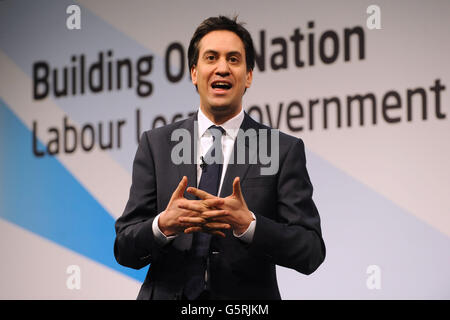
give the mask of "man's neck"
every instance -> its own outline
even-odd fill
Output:
[[[220,125],[231,119],[240,113],[242,109],[242,106],[234,112],[230,114],[213,114],[205,110],[207,109],[205,108],[200,105],[200,108],[204,115],[216,125]]]

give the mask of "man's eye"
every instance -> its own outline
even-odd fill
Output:
[[[239,62],[239,59],[236,57],[230,57],[229,60],[230,62],[235,63]]]
[[[210,55],[206,56],[206,59],[210,61],[212,61],[216,58],[215,57],[214,55]]]

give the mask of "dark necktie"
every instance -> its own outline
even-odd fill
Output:
[[[211,236],[209,233],[198,232],[193,235],[192,247],[190,253],[190,257],[187,268],[187,273],[188,277],[184,292],[187,299],[195,301],[205,289],[206,285],[205,276],[205,272],[207,268],[207,260],[209,251]],[[217,126],[210,126],[209,130],[213,137],[213,144],[204,157],[201,164],[202,174],[198,188],[216,196],[218,192],[222,170],[223,158],[221,138],[225,130]]]

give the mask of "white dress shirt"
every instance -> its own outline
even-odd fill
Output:
[[[222,188],[222,185],[230,158],[238,132],[244,118],[244,112],[242,108],[239,114],[220,125],[225,130],[225,134],[222,135],[222,149],[224,160],[218,193],[219,195]],[[204,156],[213,144],[213,138],[211,134],[208,130],[210,126],[215,125],[199,108],[198,115],[198,119],[196,123],[198,125],[197,156],[197,186],[198,186],[201,178],[202,170],[200,166],[201,162],[201,156]],[[178,236],[177,235],[169,236],[164,235],[159,228],[158,223],[160,214],[158,214],[153,221],[152,228],[155,238],[162,246]],[[256,223],[256,217],[252,212],[253,219],[246,231],[238,236],[233,230],[233,235],[246,243],[250,243],[253,239]]]

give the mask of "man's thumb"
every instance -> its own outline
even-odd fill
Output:
[[[240,178],[238,177],[236,177],[233,182],[233,196],[237,198],[243,198],[243,197],[240,184]]]

